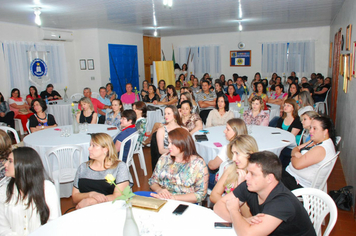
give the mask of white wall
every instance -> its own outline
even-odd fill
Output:
[[[316,40],[315,53],[316,58],[315,63],[315,71],[323,74],[327,74],[329,39],[330,26],[318,27],[293,29],[273,30],[240,32],[230,33],[208,34],[161,37],[161,46],[167,59],[172,59],[172,44],[174,45],[176,57],[178,53],[178,47],[183,46],[212,45],[221,45],[221,68],[222,72],[228,79],[231,78],[233,73],[237,73],[240,75],[247,75],[251,81],[255,73],[261,71],[261,63],[262,43],[265,42],[291,41],[306,40]],[[252,58],[251,67],[230,67],[230,50],[239,50],[237,46],[239,42],[244,42],[246,46],[245,46],[244,50],[251,50]],[[261,76],[270,78],[272,75],[263,75]]]
[[[71,42],[60,42],[52,41],[52,43],[64,43],[67,61],[68,81],[68,95],[79,92],[82,93],[84,87],[90,87],[94,91],[98,91],[99,87],[104,85],[109,82],[110,72],[109,67],[108,44],[118,44],[137,45],[138,51],[138,62],[140,81],[144,80],[143,36],[142,34],[128,32],[99,29],[88,29],[84,30],[72,30],[75,39]],[[0,42],[8,41],[29,41],[31,42],[42,41],[39,35],[40,28],[33,26],[29,26],[0,22]],[[9,81],[6,75],[6,69],[4,59],[3,50],[0,50],[0,82],[1,86],[0,90],[6,99],[10,95],[9,86]],[[79,59],[93,59],[95,70],[80,70]],[[54,87],[59,93],[63,94],[63,88],[58,88]],[[21,91],[23,95],[28,93],[28,91]],[[91,77],[95,78],[93,81]]]
[[[356,150],[355,142],[356,138],[356,119],[355,121],[356,113],[355,105],[356,95],[356,81],[354,77],[349,83],[347,95],[343,91],[343,77],[339,75],[336,122],[336,128],[337,132],[342,138],[339,148],[340,152],[340,157],[345,177],[347,184],[355,187],[355,193],[356,191],[356,160],[355,156]],[[334,37],[341,27],[345,40],[346,38],[346,29],[347,25],[352,24],[353,26],[351,43],[352,42],[356,41],[356,17],[355,13],[356,9],[356,1],[352,0],[346,0],[333,23],[331,25],[329,38],[330,42],[334,42]],[[351,51],[346,51],[344,45],[344,49],[340,54],[347,54]],[[332,71],[330,68],[328,76],[332,77]]]

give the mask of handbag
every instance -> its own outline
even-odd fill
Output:
[[[342,210],[350,211],[352,207],[353,203],[353,187],[351,186],[346,186],[338,190],[333,190],[328,193],[335,202],[337,207]]]
[[[29,111],[25,108],[21,108],[23,109],[19,109],[18,113],[24,115],[30,114],[29,113]]]

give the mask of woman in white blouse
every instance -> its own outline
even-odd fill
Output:
[[[224,95],[221,96],[218,96],[217,100],[216,98],[216,109],[211,110],[207,118],[206,125],[206,127],[219,126],[224,125],[228,122],[227,121],[233,118],[234,118],[234,116],[233,112],[229,110],[229,103],[228,98]]]
[[[31,148],[27,147],[19,147],[10,154],[5,164],[5,174],[8,178],[8,184],[5,184],[0,187],[0,235],[27,235],[34,231],[42,225],[46,224],[49,221],[55,219],[60,216],[60,212],[59,199],[54,184],[45,178],[46,174],[41,160],[37,152]]]

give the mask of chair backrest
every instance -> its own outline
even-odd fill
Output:
[[[303,139],[304,134],[306,130],[304,128],[303,130],[300,137],[299,143],[296,145],[299,146],[300,145]]]
[[[331,88],[329,89],[328,90],[325,97],[324,103],[328,104],[327,103],[328,98],[329,94],[329,93],[331,90]]]
[[[30,129],[30,122],[28,119],[26,123],[26,127],[27,129],[29,134],[31,134],[32,133]]]
[[[85,96],[81,93],[76,93],[70,96],[72,97],[69,97],[73,100],[77,100],[78,101],[83,97]]]
[[[127,167],[131,166],[131,164],[133,160],[133,156],[134,152],[137,142],[139,136],[139,132],[137,131],[132,134],[124,139],[121,143],[119,157],[120,160],[123,160],[124,150],[125,144],[129,141],[131,140],[129,152],[128,152],[126,161]]]
[[[6,132],[10,131],[11,132],[12,132],[15,138],[16,142],[16,143],[20,143],[20,139],[16,130],[10,127],[4,126],[0,126],[0,129],[4,130]]]
[[[47,170],[50,177],[54,180],[58,195],[60,196],[59,187],[59,183],[65,183],[73,181],[78,167],[80,164],[80,159],[82,158],[83,150],[82,146],[74,145],[62,145],[50,149],[46,153]],[[54,156],[58,164],[58,170],[54,168],[54,161],[50,166],[50,159]],[[76,152],[78,152],[78,156],[75,155]]]
[[[96,98],[97,99],[100,95],[100,94],[96,92],[92,92],[91,97]]]
[[[324,189],[326,190],[325,186],[326,186],[327,179],[328,179],[331,173],[336,162],[338,156],[340,152],[341,151],[338,151],[333,158],[332,158],[319,167],[312,182],[311,187],[311,188],[315,188],[323,190]],[[329,168],[328,171],[326,178],[323,178],[321,184],[318,186],[316,186],[317,183],[319,179],[321,172],[324,168]]]
[[[338,146],[342,138],[340,137],[342,136],[336,136],[335,141],[335,145]]]
[[[292,191],[293,194],[298,197],[302,197],[303,205],[307,212],[318,236],[321,236],[321,225],[323,222],[326,215],[330,213],[330,217],[328,225],[324,233],[324,236],[328,236],[335,225],[337,220],[338,214],[337,208],[332,198],[326,193],[318,189],[312,188],[300,188]]]

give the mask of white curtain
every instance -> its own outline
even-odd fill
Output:
[[[261,71],[262,73],[262,77],[266,77],[270,78],[272,74],[273,73],[277,73],[278,75],[282,75],[282,74],[287,72],[287,42],[276,42],[274,43],[263,43],[262,46],[262,67]]]
[[[47,83],[39,87],[29,81],[29,71],[30,63],[27,55],[27,51],[49,51],[47,64],[48,68],[48,73],[50,77],[50,83],[54,84],[56,90],[62,89],[68,85],[68,77],[64,45],[63,43],[53,44],[55,43],[29,42],[25,42],[5,41],[3,45],[7,74],[7,76],[10,82],[9,92],[12,88],[18,88],[21,92],[22,97],[28,94],[29,86],[33,85],[36,86],[39,92],[45,89]]]
[[[181,66],[185,63],[187,63],[189,52],[190,50],[190,55],[188,67],[189,74],[193,74],[200,79],[204,73],[209,73],[212,78],[218,78],[221,73],[221,55],[220,46],[216,45],[210,45],[206,46],[201,46],[183,47],[179,47],[178,52],[178,58],[176,58],[176,62]]]
[[[289,44],[288,63],[288,74],[290,74],[290,72],[295,71],[299,77],[304,77],[302,76],[309,77],[309,75],[315,71],[315,42],[313,41],[301,41],[299,42],[290,42]]]
[[[284,72],[287,77],[294,70],[299,77],[305,76],[307,77],[315,71],[315,42],[311,40],[309,41],[286,42],[262,43],[262,77],[269,77],[275,72],[279,75],[283,75]]]

